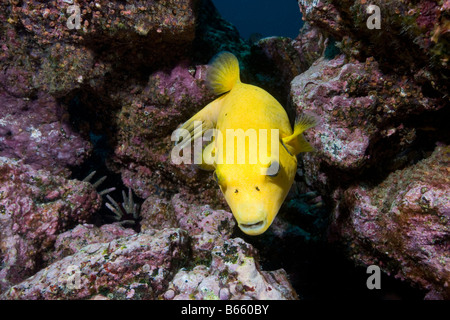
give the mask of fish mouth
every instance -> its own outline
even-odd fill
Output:
[[[265,222],[266,221],[262,220],[254,223],[240,223],[239,226],[242,231],[249,234],[255,234],[265,226]]]

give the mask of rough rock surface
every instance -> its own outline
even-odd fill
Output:
[[[444,120],[449,116],[448,82],[449,1],[356,1],[300,0],[299,4],[304,20],[321,34],[336,41],[336,45],[343,53],[331,59],[325,54],[291,82],[291,101],[298,113],[314,113],[320,124],[304,134],[316,149],[315,153],[306,154],[301,158],[299,174],[305,178],[304,188],[318,190],[332,212],[330,217],[333,221],[330,240],[340,241],[348,251],[351,258],[362,265],[378,264],[385,272],[428,292],[427,298],[448,298],[448,189],[448,146],[450,139]],[[369,28],[367,22],[371,14],[366,11],[369,5],[377,5],[381,10],[381,29]]]
[[[297,295],[291,286],[283,269],[270,272],[266,272],[259,270],[255,256],[254,248],[240,238],[229,239],[225,241],[220,245],[216,245],[210,252],[211,258],[211,262],[209,266],[201,264],[196,266],[191,270],[181,269],[175,276],[164,295],[164,299],[169,299],[218,300],[246,300],[250,299],[267,300],[287,300],[297,299]]]
[[[310,0],[298,0],[303,15],[303,19],[313,26],[317,27],[341,41],[341,49],[350,56],[358,57],[362,60],[373,55],[384,66],[389,65],[392,69],[417,71],[423,68],[430,70],[439,71],[433,75],[440,79],[439,70],[443,76],[448,75],[449,44],[448,40],[449,18],[450,5],[448,0],[442,1],[434,1],[430,0],[414,1],[378,0],[370,1],[360,0],[356,1]],[[375,11],[368,10],[370,5],[378,6],[380,28],[372,27],[374,22],[371,17]],[[447,83],[435,83],[434,86],[443,90],[447,88]]]
[[[74,254],[87,245],[95,243],[106,243],[118,238],[129,236],[136,234],[134,230],[130,228],[125,228],[119,224],[114,223],[112,224],[107,224],[97,227],[91,224],[79,224],[74,228],[58,235],[54,244],[53,250],[49,252],[43,257],[44,261],[49,261],[46,263],[52,263],[65,257]]]
[[[158,199],[154,197],[147,198],[143,205],[142,212],[143,216],[142,229],[177,226],[187,231],[191,238],[191,252],[190,263],[176,274],[163,295],[164,299],[193,299],[197,300],[210,299],[219,299],[223,300],[236,299],[297,299],[297,295],[289,282],[286,272],[282,269],[271,272],[262,271],[258,264],[258,253],[251,245],[239,238],[231,238],[235,222],[231,213],[223,210],[213,210],[209,205],[203,206],[188,205],[179,195],[175,195],[171,201]]]
[[[42,268],[42,259],[45,252],[52,248],[58,234],[65,231],[73,225],[88,221],[94,212],[98,210],[101,204],[100,197],[90,184],[76,180],[67,180],[60,176],[53,176],[50,172],[42,170],[35,170],[29,166],[6,158],[0,158],[0,254],[2,265],[0,272],[0,292],[10,285],[18,283]]]
[[[182,1],[134,1],[125,3],[102,1],[78,1],[74,4],[69,1],[33,2],[2,2],[0,19],[5,22],[1,35],[3,46],[3,54],[0,58],[6,69],[15,68],[20,65],[24,76],[33,86],[60,97],[85,84],[97,88],[96,82],[108,72],[113,72],[116,67],[134,68],[138,65],[150,66],[157,61],[167,61],[168,57],[182,56],[194,38],[196,21],[194,11],[197,0],[184,0]],[[80,18],[78,29],[75,20],[76,12],[69,9],[72,5],[73,10],[79,10]],[[117,65],[116,61],[125,55],[126,64]],[[27,30],[25,34],[17,33],[21,29]]]
[[[413,166],[392,173],[380,184],[374,187],[360,185],[347,189],[335,210],[333,227],[345,241],[349,242],[349,251],[355,261],[366,265],[379,265],[385,272],[403,280],[408,280],[428,291],[428,298],[450,298],[450,187],[450,149],[447,145],[436,148],[432,155]]]
[[[24,281],[10,289],[4,296],[8,299],[86,299],[100,294],[111,299],[154,299],[167,287],[167,280],[170,276],[183,262],[188,251],[188,238],[184,230],[167,228],[161,231],[149,230],[143,233],[117,239],[107,243],[97,243],[86,246],[74,254],[56,262]]]
[[[204,81],[206,74],[204,65],[193,69],[185,64],[181,64],[169,70],[156,72],[150,75],[147,85],[135,94],[131,95],[124,101],[116,122],[118,142],[115,151],[115,162],[121,169],[122,179],[126,185],[131,187],[137,195],[144,199],[152,194],[167,195],[182,191],[195,193],[191,190],[197,190],[196,195],[207,199],[217,195],[217,187],[212,190],[209,186],[213,185],[210,173],[203,172],[193,165],[183,165],[179,166],[172,163],[171,153],[174,143],[171,139],[173,132],[177,126],[187,120],[210,101],[211,97],[206,88]],[[210,180],[210,185],[206,182]]]
[[[331,60],[320,58],[306,71],[294,79],[291,84],[291,100],[298,113],[311,113],[317,117],[319,124],[304,134],[318,152],[304,154],[304,173],[308,183],[315,189],[330,194],[338,186],[351,182],[372,170],[381,176],[406,164],[418,157],[420,152],[412,148],[427,138],[426,128],[421,129],[418,125],[425,125],[428,116],[437,119],[438,111],[445,115],[445,102],[435,97],[428,97],[423,94],[423,88],[411,79],[393,74],[385,74],[380,71],[378,64],[374,59],[368,58],[364,63],[355,60],[347,62],[343,54]],[[441,124],[439,120],[430,123],[439,132]],[[424,115],[419,121],[417,115]]]
[[[258,264],[258,254],[251,245],[238,238],[231,238],[234,222],[231,213],[221,210],[214,210],[207,206],[200,207],[186,203],[177,195],[171,201],[150,197],[143,204],[141,232],[136,233],[117,224],[105,225],[100,228],[85,224],[59,235],[56,240],[53,250],[44,257],[54,262],[29,278],[14,286],[4,293],[3,299],[86,299],[90,298],[125,299],[251,299],[298,299],[295,291],[290,284],[286,274],[282,269],[271,272],[262,271]]]
[[[91,144],[85,140],[71,127],[67,110],[52,97],[45,94],[41,94],[33,100],[19,98],[0,90],[0,156],[15,159],[21,159],[24,164],[28,164],[35,169],[43,169],[48,170],[55,174],[62,173],[68,174],[67,167],[71,167],[81,164],[90,153],[91,149]]]

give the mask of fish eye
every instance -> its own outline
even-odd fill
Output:
[[[260,191],[260,190],[258,186],[256,186],[256,190],[259,191]]]
[[[277,161],[273,161],[275,162],[271,162],[268,168],[266,175],[272,178],[276,177],[280,171],[281,166],[280,165]],[[274,169],[274,167],[277,168],[276,173]]]
[[[234,193],[238,193],[239,192],[238,189],[235,189]]]

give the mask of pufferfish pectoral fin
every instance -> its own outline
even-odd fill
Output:
[[[308,129],[315,126],[317,123],[317,118],[311,115],[302,114],[296,121],[294,127],[294,131],[292,135],[282,138],[282,143],[286,148],[292,155],[296,155],[302,152],[309,152],[314,151],[314,149],[305,138],[303,135],[303,132]]]
[[[206,131],[215,128],[217,121],[222,105],[221,100],[223,99],[219,98],[210,103],[179,127],[180,137],[183,130],[187,130],[189,133],[190,139],[184,139],[179,143],[179,136],[175,144],[179,144],[179,149],[183,149],[193,141],[198,138],[202,138]]]
[[[194,145],[198,142],[202,147],[205,141],[210,141],[211,139],[209,133],[214,133],[210,131],[216,128],[217,120],[222,107],[222,97],[219,98],[210,103],[206,106],[177,129],[179,133],[175,140],[179,151],[187,147],[193,147],[194,153],[194,163],[199,167],[204,170],[210,171],[215,169],[215,164],[213,154],[215,144],[213,139],[205,148],[199,148]],[[181,136],[183,139],[180,141]]]

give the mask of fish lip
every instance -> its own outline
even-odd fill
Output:
[[[242,223],[239,224],[239,227],[244,230],[253,231],[260,229],[265,226],[265,220],[261,220],[259,221],[254,223],[250,223],[246,224]]]

